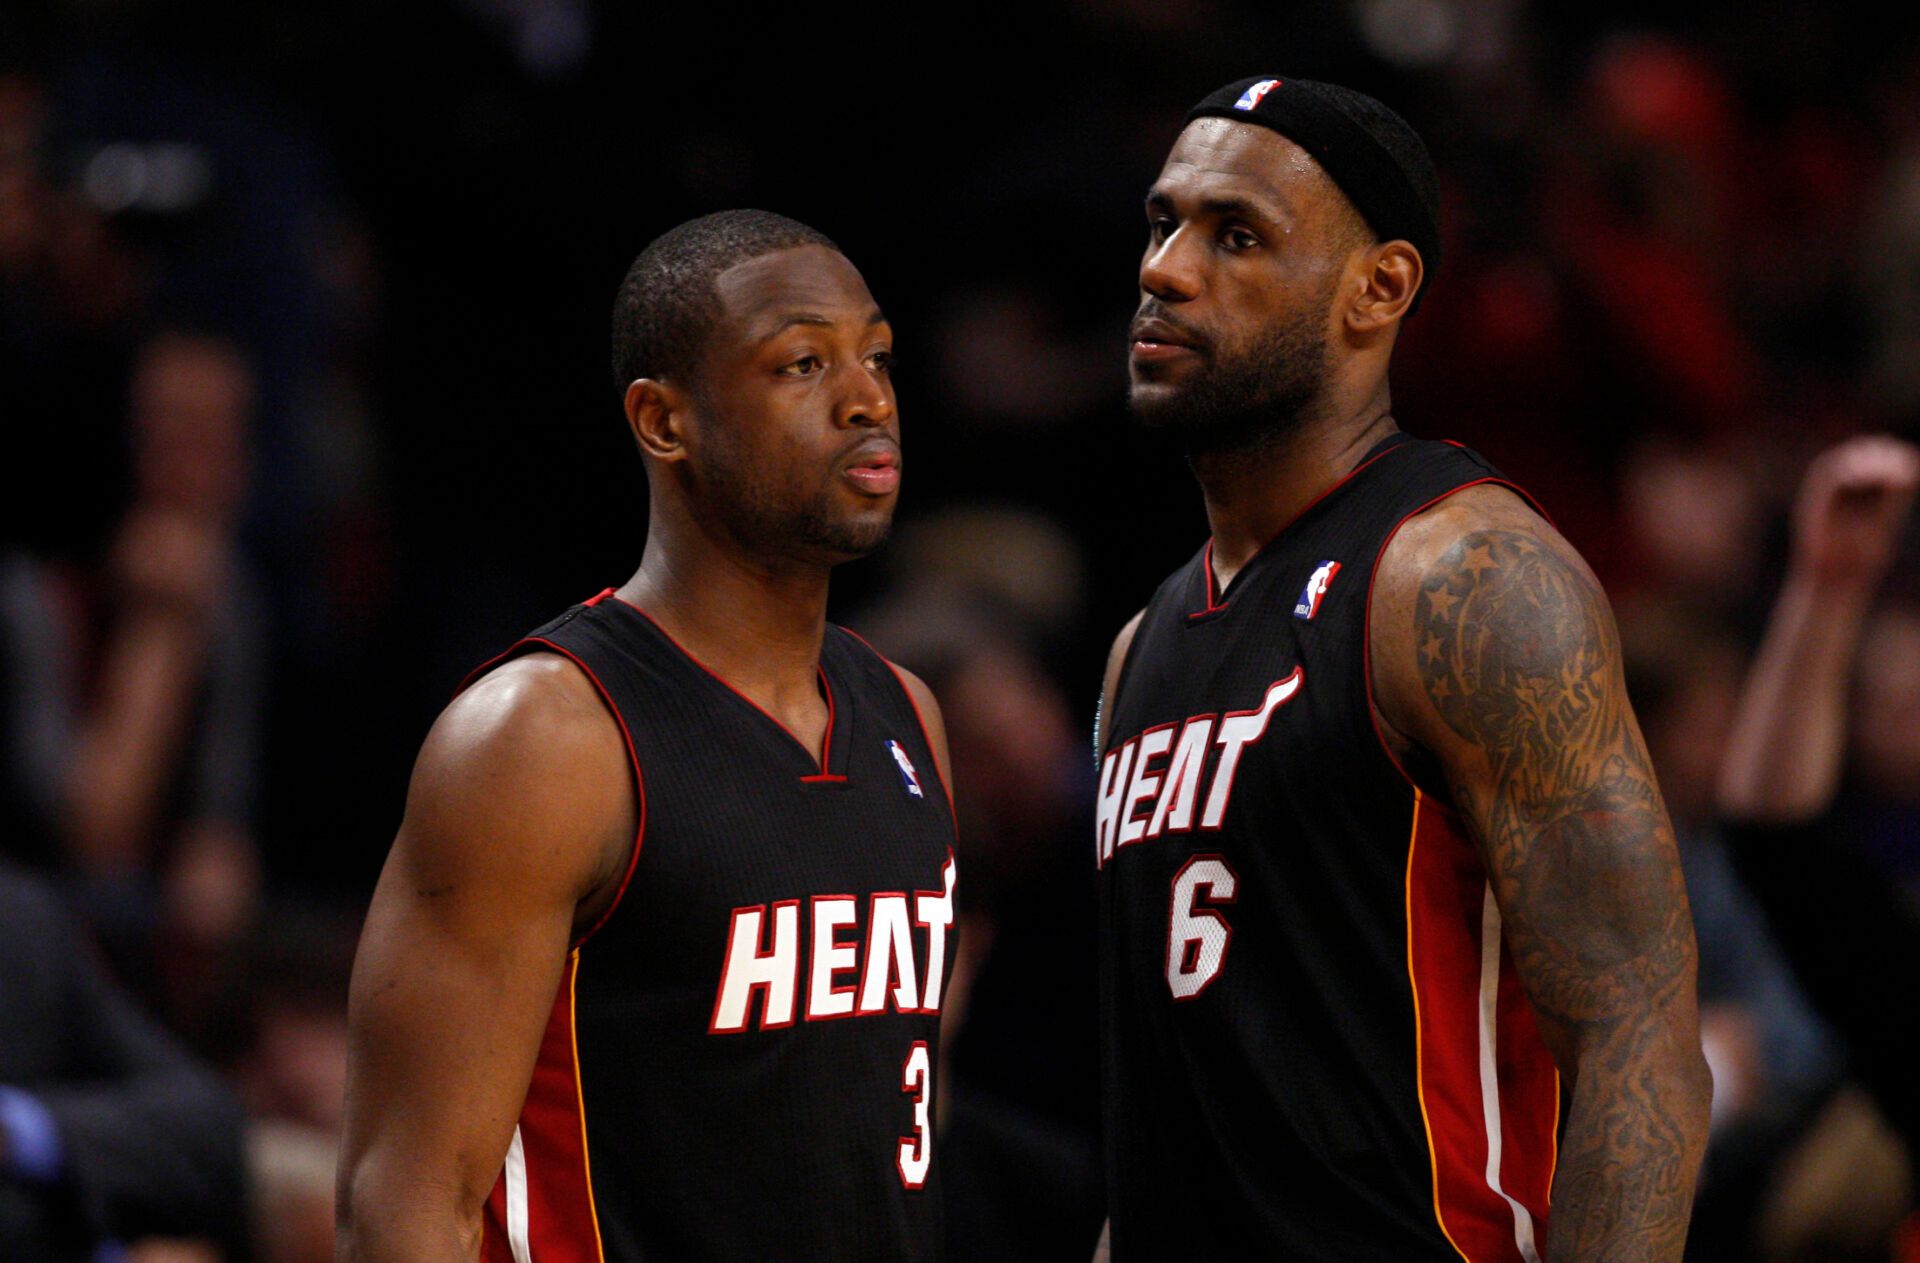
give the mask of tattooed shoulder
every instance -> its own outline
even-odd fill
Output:
[[[1477,530],[1462,537],[1424,574],[1414,605],[1415,654],[1421,686],[1446,725],[1477,755],[1472,773],[1452,759],[1448,781],[1481,841],[1492,877],[1513,899],[1519,950],[1539,954],[1531,963],[1535,997],[1548,1016],[1577,1021],[1599,1018],[1679,962],[1664,952],[1688,926],[1663,804],[1621,680],[1618,638],[1599,587],[1588,573],[1549,541],[1517,530]]]
[[[1461,736],[1489,749],[1504,745],[1519,729],[1538,724],[1541,736],[1567,735],[1601,700],[1597,684],[1617,646],[1609,620],[1603,616],[1597,585],[1538,537],[1507,530],[1477,530],[1458,540],[1422,578],[1415,607],[1415,643],[1422,683],[1442,717]]]

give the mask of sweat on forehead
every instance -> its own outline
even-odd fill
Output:
[[[742,209],[718,212],[690,220],[655,239],[636,258],[619,289],[612,313],[612,369],[618,391],[640,378],[683,379],[694,373],[722,310],[716,278],[736,265],[768,254],[810,244],[839,249],[826,235],[793,219],[763,210]]]

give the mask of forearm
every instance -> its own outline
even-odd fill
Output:
[[[1728,739],[1719,785],[1721,812],[1744,818],[1784,821],[1808,819],[1824,810],[1836,790],[1844,751],[1847,683],[1871,595],[1822,585],[1806,574],[1791,573],[1777,602]]]
[[[1583,1058],[1574,1073],[1572,1095],[1553,1183],[1546,1263],[1637,1263],[1680,1259],[1686,1238],[1695,1184],[1706,1145],[1712,1085],[1697,1039],[1622,1030]]]

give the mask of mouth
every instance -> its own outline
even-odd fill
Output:
[[[876,498],[890,495],[897,491],[900,479],[900,455],[898,446],[887,440],[871,440],[859,446],[841,469],[842,476],[859,492]]]
[[[1136,362],[1161,362],[1199,354],[1197,339],[1163,320],[1148,319],[1135,321],[1130,330],[1130,358]]]

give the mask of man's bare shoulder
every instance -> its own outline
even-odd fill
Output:
[[[451,858],[556,863],[589,888],[610,862],[609,856],[635,812],[629,756],[622,731],[585,672],[561,654],[530,653],[495,668],[458,695],[439,716],[422,747],[414,772],[402,834],[418,849],[442,853]]]
[[[1389,542],[1382,556],[1375,580],[1376,598],[1410,587],[1417,588],[1425,576],[1472,536],[1499,537],[1518,546],[1548,550],[1591,580],[1590,569],[1552,523],[1512,490],[1498,484],[1482,484],[1459,491],[1406,522]]]

